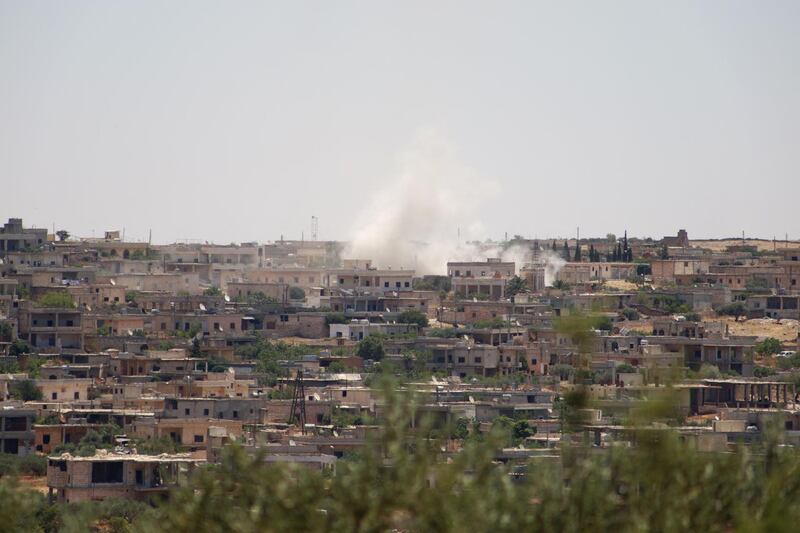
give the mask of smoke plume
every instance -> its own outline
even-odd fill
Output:
[[[485,235],[480,215],[497,208],[496,198],[499,188],[495,181],[481,177],[472,169],[460,162],[452,146],[433,131],[427,131],[420,134],[412,147],[402,158],[399,170],[386,187],[380,189],[356,218],[354,227],[343,257],[351,259],[371,259],[374,265],[383,268],[413,268],[417,274],[445,274],[447,261],[483,261],[489,258],[500,258],[504,261],[514,261],[517,269],[532,261],[532,252],[529,247],[520,245],[505,246],[497,243],[475,241]],[[556,273],[564,263],[563,259],[548,251],[536,260],[545,264],[545,280],[548,285],[552,284]]]
[[[476,246],[465,242],[467,238],[475,238],[483,233],[479,207],[491,205],[490,200],[496,196],[497,187],[494,181],[482,178],[472,169],[459,162],[452,146],[433,132],[428,131],[419,136],[411,149],[402,158],[399,171],[387,186],[377,192],[363,211],[357,216],[352,236],[344,253],[345,258],[372,259],[374,264],[382,268],[415,268],[419,274],[445,274],[447,260],[483,260]]]

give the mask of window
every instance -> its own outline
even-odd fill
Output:
[[[12,417],[6,417],[5,424],[5,431],[24,431],[28,430],[28,425],[27,418],[23,416],[16,416]]]
[[[43,444],[49,444],[51,439],[51,437],[49,434],[45,434],[44,436],[43,434]]]
[[[236,328],[234,321],[233,323],[232,321],[229,325],[229,329],[231,330],[235,330]]]
[[[406,288],[410,287],[410,282],[406,281],[404,284],[404,285]]]
[[[388,281],[384,283],[384,287],[387,288],[389,287],[389,283]]]
[[[478,364],[482,363],[482,357],[478,356],[477,355],[474,359],[475,363]]]
[[[123,461],[99,461],[92,463],[92,483],[123,483]]]
[[[342,393],[342,397],[347,397],[347,390],[343,390]]]
[[[80,398],[80,393],[78,392],[74,392],[74,398],[75,400],[79,400]]]
[[[209,408],[208,410],[207,408],[203,410],[203,414],[204,416],[208,416],[209,414]]]
[[[56,400],[58,399],[58,395],[57,392],[53,392],[52,394],[51,392],[51,398],[52,400]]]
[[[203,443],[204,439],[203,435],[194,435],[194,442],[197,443]]]
[[[185,408],[184,411],[185,416],[189,416],[191,412],[190,408]]]
[[[458,357],[458,363],[465,363],[465,357]]]
[[[233,418],[236,419],[238,418],[238,412],[239,411],[235,410],[233,412]]]

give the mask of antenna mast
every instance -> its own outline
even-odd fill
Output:
[[[303,378],[302,370],[298,370],[293,388],[293,396],[288,423],[290,426],[294,423],[296,418],[299,422],[302,434],[306,434],[306,420],[305,397]]]

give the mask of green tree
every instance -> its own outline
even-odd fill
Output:
[[[301,300],[305,299],[305,291],[301,287],[293,286],[289,288],[288,294],[290,299],[297,300]]]
[[[222,292],[219,287],[213,286],[213,285],[203,290],[203,294],[204,296],[213,297],[220,297],[222,296]]]
[[[512,430],[512,438],[515,444],[517,444],[531,436],[535,433],[535,429],[531,427],[527,421],[523,420],[519,420],[513,423]]]
[[[560,279],[555,281],[554,282],[552,286],[553,288],[566,291],[570,289],[571,287],[568,283]]]
[[[428,327],[428,319],[427,315],[417,310],[406,310],[399,314],[397,318],[397,322],[403,324],[416,324],[421,328]]]
[[[766,356],[773,355],[779,353],[782,349],[782,343],[776,338],[769,337],[756,344],[755,350],[759,355]]]
[[[192,342],[192,346],[190,351],[190,355],[193,357],[197,358],[202,356],[202,352],[199,339],[193,337]]]
[[[325,319],[326,325],[337,324],[343,324],[347,323],[347,317],[342,313],[327,313]]]
[[[61,241],[65,241],[69,239],[70,235],[71,234],[67,231],[62,229],[56,232],[56,235],[60,242]]]
[[[11,342],[13,334],[13,329],[10,323],[4,321],[0,321],[0,342]]]
[[[360,341],[357,346],[357,355],[364,359],[369,359],[377,361],[381,360],[385,356],[384,339],[383,335],[374,334],[366,337]]]
[[[516,275],[507,282],[505,292],[508,297],[513,297],[520,293],[528,291],[527,283],[524,279]]]

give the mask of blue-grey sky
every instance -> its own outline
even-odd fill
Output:
[[[309,237],[311,215],[320,217],[320,238],[347,238],[370,219],[363,205],[398,194],[397,177],[413,172],[402,163],[425,132],[448,146],[449,163],[432,167],[448,192],[464,186],[492,191],[467,202],[434,223],[471,228],[473,238],[501,238],[504,232],[535,236],[572,235],[579,225],[583,235],[630,234],[660,236],[684,227],[694,236],[759,235],[800,237],[797,214],[800,195],[800,1],[593,1],[577,2],[357,1],[318,2],[88,1],[54,2],[0,0],[0,215],[85,235],[124,227],[128,237],[166,242],[186,238],[221,242]],[[424,191],[427,177],[402,182]]]

